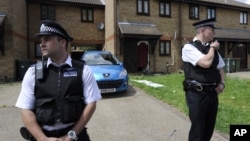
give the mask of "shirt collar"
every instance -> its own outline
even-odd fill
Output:
[[[195,38],[194,36],[193,41],[197,41],[198,40],[196,36]]]
[[[207,46],[211,44],[209,42],[203,43],[201,41],[202,45]],[[193,39],[193,43],[194,42],[198,40],[199,41],[197,37],[194,37]]]
[[[71,62],[72,58],[70,56],[69,54],[65,62],[61,64],[57,64],[52,61],[51,58],[48,58],[47,64],[47,68],[49,65],[57,66],[55,67],[60,67],[66,65],[70,65],[68,66],[72,67],[72,60]]]

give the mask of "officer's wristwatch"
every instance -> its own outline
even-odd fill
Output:
[[[77,141],[78,139],[76,132],[72,130],[71,130],[67,133],[68,135],[68,137],[74,141]]]

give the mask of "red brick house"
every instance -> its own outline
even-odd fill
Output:
[[[129,73],[146,72],[177,72],[182,66],[180,50],[183,45],[192,39],[195,33],[192,23],[205,19],[215,17],[216,19],[216,26],[220,28],[216,30],[216,38],[221,42],[221,48],[220,52],[224,58],[240,58],[239,70],[246,70],[250,69],[250,25],[248,24],[249,18],[250,6],[231,0],[226,0],[215,2],[208,0],[107,0],[17,0],[0,0],[0,82],[12,80],[21,80],[28,66],[38,58],[40,58],[39,46],[39,40],[35,39],[33,35],[38,31],[39,22],[43,19],[51,19],[56,21],[63,25],[68,31],[70,35],[74,37],[74,41],[69,46],[69,52],[73,58],[78,59],[84,51],[89,49],[106,50],[113,52],[124,64]]]
[[[114,52],[121,55],[120,56],[129,72],[137,72],[142,70],[152,72],[177,72],[182,66],[181,56],[180,52],[181,48],[184,44],[192,39],[195,33],[192,23],[209,18],[216,18],[216,24],[218,28],[216,31],[216,38],[221,42],[221,49],[219,50],[223,57],[228,58],[240,58],[240,69],[245,70],[249,69],[250,67],[249,51],[250,27],[248,23],[250,6],[248,5],[231,0],[219,1],[214,2],[209,0],[145,0],[120,0],[114,1],[106,1],[106,11],[109,10],[110,15],[113,20],[113,25],[106,25],[106,28],[110,28],[114,27],[114,30],[105,31],[108,37],[114,37],[113,41],[106,41],[106,44],[110,46],[114,46]],[[147,65],[142,68],[140,67],[141,61],[147,59]],[[145,51],[141,51],[141,42]],[[117,7],[113,7],[114,4]]]

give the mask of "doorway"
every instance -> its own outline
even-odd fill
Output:
[[[149,61],[148,54],[148,44],[145,42],[140,42],[138,43],[137,60],[137,70],[140,71],[144,72],[147,71],[148,67],[148,61],[149,63],[148,59]]]
[[[234,48],[233,46],[232,53],[232,57],[235,58],[239,58],[240,60],[240,69],[247,69],[247,44],[243,43],[239,43],[241,44],[237,44]]]

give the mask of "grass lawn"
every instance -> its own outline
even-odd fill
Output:
[[[225,77],[226,87],[224,92],[219,95],[219,106],[216,125],[216,129],[223,133],[228,134],[230,129],[230,124],[250,124],[250,114],[249,116],[250,108],[250,80],[245,80],[233,78]],[[143,90],[148,94],[153,96],[161,100],[166,103],[175,107],[180,111],[187,115],[188,111],[185,99],[182,83],[184,79],[184,75],[182,74],[160,75],[156,75],[152,76],[148,75],[134,75],[130,74],[129,77],[129,81],[130,85],[137,87]],[[164,87],[155,88],[132,80],[146,80],[164,85]]]

